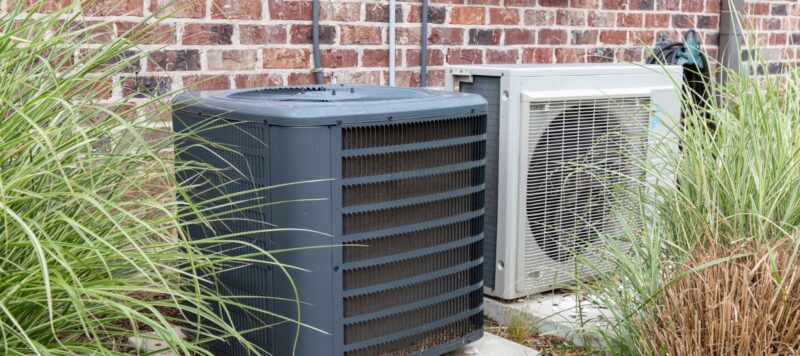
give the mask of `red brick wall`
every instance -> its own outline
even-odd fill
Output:
[[[721,0],[432,0],[429,15],[429,86],[443,86],[443,65],[469,63],[523,63],[641,61],[660,30],[667,32],[671,40],[677,39],[680,32],[693,27],[698,29],[708,51],[715,56]],[[250,87],[254,86],[311,83],[311,0],[176,0],[180,10],[154,29],[160,33],[148,46],[160,50],[143,62],[135,78],[123,78],[124,85],[113,94],[122,95],[138,85],[176,89],[192,85],[198,89]],[[388,44],[387,1],[361,0],[321,0],[321,24],[322,60],[326,78],[340,82],[387,84]],[[761,42],[767,45],[771,60],[797,60],[800,52],[789,43],[800,43],[800,4],[797,0],[750,1],[747,10]],[[420,1],[397,1],[397,84],[404,86],[417,86],[419,82],[420,38]],[[112,20],[115,33],[123,33],[131,24],[171,1],[165,0],[99,0],[87,9],[88,21]],[[71,0],[51,0],[51,7],[66,6]]]

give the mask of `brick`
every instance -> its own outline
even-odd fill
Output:
[[[645,17],[645,26],[649,28],[658,27],[668,27],[670,23],[671,18],[669,14],[647,14]]]
[[[617,61],[632,62],[637,62],[641,61],[643,56],[643,52],[641,48],[619,48],[614,52],[614,57]]]
[[[644,22],[643,15],[636,13],[618,13],[616,22],[618,27],[642,27]]]
[[[136,77],[123,79],[122,83],[123,95],[126,97],[131,97],[142,98],[152,96],[160,96],[168,93],[171,89],[171,80],[169,77],[159,76],[138,76]]]
[[[427,49],[427,56],[428,66],[440,66],[444,65],[444,55],[442,51],[438,49]],[[409,67],[417,67],[421,65],[421,50],[417,49],[411,49],[406,51],[406,65]]]
[[[585,26],[587,22],[586,21],[587,16],[586,12],[582,11],[570,10],[558,10],[556,14],[556,25],[573,26]]]
[[[597,43],[598,39],[598,30],[572,30],[571,33],[572,41],[571,39],[571,44],[576,45],[592,45]]]
[[[787,4],[772,4],[771,7],[770,14],[774,16],[787,16],[788,14]]]
[[[599,43],[606,44],[614,44],[619,45],[627,43],[627,32],[619,30],[604,30],[600,32],[599,39]]]
[[[517,28],[504,29],[505,33],[504,44],[507,45],[529,45],[535,43],[535,32],[532,30]]]
[[[718,29],[718,16],[701,15],[697,15],[697,22],[696,27],[702,29]]]
[[[800,32],[796,32],[791,34],[791,43],[795,45],[800,45]]]
[[[631,10],[654,10],[655,6],[655,1],[653,0],[629,0],[628,5],[628,9]]]
[[[401,45],[419,45],[421,42],[421,28],[417,26],[411,28],[405,27],[395,27],[395,38],[396,44]],[[387,39],[388,37],[388,27],[387,30]]]
[[[84,14],[88,16],[120,16],[124,15],[131,16],[143,16],[143,0],[127,0],[123,1],[113,0],[82,0],[82,3]]]
[[[238,88],[247,88],[267,86],[279,86],[284,84],[282,76],[276,74],[268,73],[263,73],[261,74],[240,74],[235,76],[234,79],[235,86]]]
[[[186,24],[184,28],[184,34],[182,40],[183,44],[194,45],[200,45],[204,44],[209,45],[227,45],[232,44],[233,25],[229,24],[193,24]]]
[[[508,7],[533,7],[537,5],[535,0],[505,0],[504,4]]]
[[[389,17],[388,4],[373,3],[371,4],[366,4],[366,16],[365,20],[368,22],[373,22],[388,23]],[[404,19],[402,6],[395,6],[395,21],[398,23],[402,23]]]
[[[192,75],[190,76],[186,76],[182,78],[184,88],[190,91],[221,90],[230,88],[229,77],[222,75]]]
[[[524,63],[553,63],[554,52],[552,48],[527,48],[523,50],[522,61]]]
[[[602,0],[602,8],[604,9],[615,10],[623,10],[627,9],[627,6],[628,0]],[[677,1],[675,0],[669,0],[672,1]]]
[[[26,10],[43,13],[48,13],[57,11],[66,7],[70,6],[73,1],[71,0],[52,0],[48,1],[34,0],[25,0],[24,5]],[[3,3],[6,6],[5,9],[9,8]]]
[[[261,0],[213,0],[211,6],[211,17],[217,19],[235,19],[258,20],[262,19],[262,4]]]
[[[98,21],[82,21],[77,20],[63,23],[62,23],[65,28],[72,32],[75,36],[75,38],[92,44],[100,44],[110,42],[114,36],[114,25],[110,23]],[[138,36],[142,40],[139,42],[143,42],[148,38],[141,38],[146,36]],[[16,38],[20,36],[20,34],[15,34]]]
[[[209,70],[252,70],[256,68],[257,62],[257,51],[254,49],[249,49],[245,50],[209,50],[207,53],[207,62]]]
[[[486,23],[486,13],[485,8],[481,7],[468,7],[458,6],[452,8],[450,15],[450,23],[453,24],[476,25],[482,25]]]
[[[118,66],[113,70],[127,73],[139,72],[141,68],[140,56],[143,55],[137,51],[129,50],[121,54],[116,55],[106,60],[95,69],[97,71],[102,71],[107,69],[111,66]],[[80,62],[93,61],[99,61],[94,57],[98,55],[100,50],[90,49],[83,48],[79,50],[76,60]],[[58,63],[52,63],[55,65],[59,65],[61,67],[68,67],[73,65],[73,62],[72,58],[66,58],[63,56],[59,56]]]
[[[721,2],[727,0],[707,0],[706,5],[706,12],[711,13],[720,13],[721,9]]]
[[[428,24],[444,24],[446,19],[446,10],[444,6],[439,6],[429,5],[428,10]],[[412,5],[408,15],[408,22],[421,22],[421,6],[416,5]]]
[[[586,50],[579,48],[556,48],[555,51],[555,58],[557,63],[584,63],[586,60]]]
[[[490,24],[499,25],[517,25],[520,21],[519,12],[517,9],[501,8],[490,8],[490,14],[489,12],[490,20],[489,19]]]
[[[547,44],[552,45],[567,44],[567,32],[563,30],[551,29],[540,29],[537,34],[537,38],[538,44]]]
[[[772,45],[780,45],[782,46],[787,44],[788,37],[786,33],[772,33],[770,34],[769,35],[769,44]]]
[[[747,6],[747,8],[746,12],[750,14],[757,15],[768,15],[770,11],[770,7],[769,4],[765,3],[749,3],[745,5]],[[725,0],[720,0],[723,1]]]
[[[694,27],[694,23],[692,15],[680,14],[673,14],[672,17],[672,26],[676,28],[683,29],[690,28]]]
[[[362,56],[362,66],[367,67],[384,67],[388,66],[388,50],[382,49],[364,49]]]
[[[268,6],[270,18],[274,20],[312,20],[312,1],[279,0],[268,0],[269,4]]]
[[[285,25],[239,25],[240,43],[243,44],[275,44],[286,43],[287,39],[287,31]]]
[[[504,50],[492,49],[488,49],[487,52],[487,63],[494,64],[512,64],[517,63],[518,51],[513,49]]]
[[[313,26],[305,24],[295,24],[291,26],[290,43],[295,44],[313,44]],[[331,44],[335,43],[336,35],[336,27],[329,25],[319,25],[319,40],[321,44]]]
[[[464,31],[460,28],[449,28],[435,27],[430,29],[428,40],[429,44],[440,45],[459,45],[463,44],[463,33]]]
[[[654,45],[655,41],[655,37],[656,35],[654,31],[650,30],[643,30],[639,31],[630,31],[630,38],[629,43],[633,45],[640,45],[649,46]]]
[[[356,26],[349,25],[345,26],[341,26],[340,44],[358,44],[362,45],[375,44],[382,44],[381,29],[377,27],[363,26]]]
[[[569,1],[567,0],[540,0],[539,2],[540,6],[547,7],[565,7],[569,6]]]
[[[290,73],[288,77],[288,85],[312,85],[316,84],[315,75],[309,72],[303,72],[299,73]],[[325,75],[324,80],[326,83],[330,83],[330,77]]]
[[[361,20],[360,16],[361,12],[361,3],[358,2],[320,1],[320,21],[336,21],[357,22]]]
[[[496,29],[491,30],[489,29],[469,29],[468,33],[469,35],[468,40],[468,44],[473,45],[499,45],[502,33],[502,30]]]
[[[163,70],[170,71],[197,71],[201,69],[200,60],[200,55],[198,50],[166,50],[149,54],[148,63],[148,70],[153,71]]]
[[[381,85],[382,71],[338,71],[333,74],[336,78],[338,83],[366,84]]]
[[[587,53],[587,59],[586,57],[588,63],[599,63],[614,62],[614,55],[615,51],[610,48],[598,47],[590,49]]]
[[[573,0],[570,5],[570,6],[574,8],[595,9],[599,9],[601,5],[601,0]]]
[[[524,14],[524,24],[527,26],[549,26],[555,24],[555,12],[547,10],[540,10],[526,10]]]
[[[704,0],[682,0],[680,9],[684,12],[703,12],[704,8],[705,5]]]
[[[616,17],[614,13],[610,12],[590,12],[588,16],[588,26],[593,27],[612,27],[615,25]]]
[[[338,50],[330,49],[320,50],[320,56],[322,67],[329,68],[357,67],[358,63],[358,54],[355,50],[347,49]]]
[[[176,30],[175,25],[162,23],[152,24],[146,24],[131,22],[118,22],[115,24],[117,35],[126,37],[137,43],[150,44],[176,44]]]
[[[482,50],[480,49],[449,48],[447,55],[447,64],[483,64]]]
[[[179,18],[201,18],[205,17],[206,11],[206,0],[151,0],[150,11],[153,13],[159,13],[163,15],[169,14],[170,17]]]
[[[265,48],[263,51],[263,68],[272,69],[293,69],[308,68],[310,64],[309,60],[310,50],[306,48],[301,49],[291,48]]]
[[[680,1],[672,0],[656,0],[656,8],[657,10],[666,11],[675,11],[680,10]],[[725,0],[719,0],[722,1],[727,1]]]

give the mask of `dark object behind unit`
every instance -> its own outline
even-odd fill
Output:
[[[247,232],[240,239],[268,250],[338,245],[278,254],[279,262],[310,270],[290,272],[303,303],[300,313],[301,321],[331,334],[301,328],[296,355],[318,355],[439,354],[480,338],[482,334],[482,289],[483,229],[486,141],[486,101],[477,95],[381,87],[331,85],[321,86],[220,91],[179,95],[173,102],[175,131],[191,130],[207,142],[177,142],[179,159],[198,161],[220,168],[224,174],[203,173],[208,189],[198,188],[194,199],[202,201],[228,194],[286,183],[314,181],[246,194],[253,201],[266,203],[308,199],[318,200],[244,207],[235,213],[224,207],[214,209],[232,220],[213,226],[215,232]],[[282,270],[254,263],[220,275],[221,286],[232,294],[294,299],[294,293]],[[274,355],[291,355],[298,326],[289,322],[246,334],[250,341]],[[297,318],[295,302],[264,298],[240,298],[239,302],[292,318]],[[233,323],[242,330],[279,322],[276,317],[234,309],[230,315]],[[220,354],[243,355],[248,353],[234,341],[210,343],[209,347]],[[331,236],[302,231],[254,232],[271,228],[266,222],[281,228],[308,228]],[[192,225],[188,233],[195,239],[213,235],[212,229]],[[231,254],[254,252],[231,246],[222,247]]]

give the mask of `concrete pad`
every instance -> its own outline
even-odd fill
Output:
[[[488,317],[503,325],[509,325],[513,316],[521,314],[529,318],[529,323],[541,333],[558,336],[563,338],[578,346],[589,346],[593,348],[605,348],[605,343],[600,335],[589,335],[577,332],[582,326],[592,328],[602,326],[611,315],[607,310],[584,297],[576,298],[576,295],[569,293],[547,293],[533,296],[513,301],[505,301],[487,297],[484,301],[484,314]]]
[[[128,337],[128,344],[142,352],[149,353],[164,349],[166,345],[163,341],[159,339],[157,334],[153,333],[142,334],[142,337]],[[186,339],[185,335],[181,328],[174,326],[172,326],[173,332],[181,338]],[[179,356],[172,351],[163,351],[156,354],[158,356]]]
[[[536,356],[541,354],[539,352],[531,348],[500,337],[489,333],[485,332],[482,338],[472,343],[466,345],[457,350],[446,355],[448,356]]]

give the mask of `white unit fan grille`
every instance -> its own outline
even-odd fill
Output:
[[[619,204],[619,186],[631,183],[642,175],[633,163],[634,159],[642,158],[646,149],[651,110],[649,97],[608,97],[600,99],[566,100],[531,103],[528,130],[525,191],[525,209],[519,213],[524,220],[524,279],[519,287],[523,290],[531,290],[547,285],[571,281],[577,272],[579,278],[592,271],[575,270],[575,257],[579,255],[590,258],[594,247],[601,242],[599,235],[613,236],[621,232],[621,227],[612,210],[613,204]]]

